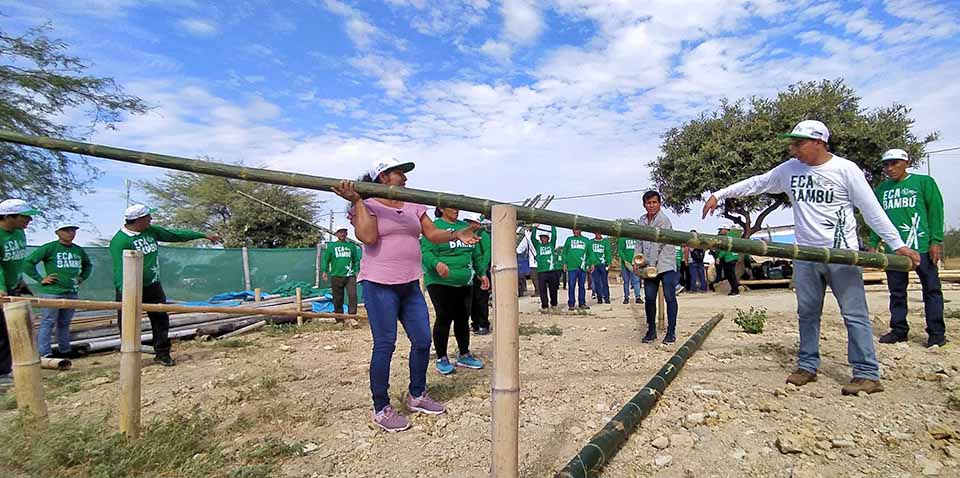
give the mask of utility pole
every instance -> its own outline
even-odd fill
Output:
[[[331,209],[329,220],[329,231],[334,231],[334,211]],[[333,241],[333,239],[332,235],[328,238],[329,241]],[[331,234],[333,233],[331,232],[327,234]]]
[[[129,179],[125,179],[126,196],[125,197],[126,203],[126,207],[128,207],[131,205],[130,200],[130,196],[131,182]]]

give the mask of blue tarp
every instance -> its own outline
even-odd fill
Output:
[[[319,313],[332,313],[336,311],[332,300],[333,298],[331,294],[328,293],[312,302],[312,311]],[[347,313],[348,309],[348,304],[344,303],[342,313]]]

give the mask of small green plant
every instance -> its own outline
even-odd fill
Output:
[[[556,324],[545,327],[527,323],[522,323],[519,326],[518,334],[527,336],[534,335],[543,335],[560,336],[563,334],[563,330]]]
[[[740,326],[745,332],[752,334],[757,334],[762,333],[767,317],[767,309],[762,307],[760,308],[749,307],[751,308],[747,311],[737,308],[736,318],[734,319],[734,323]]]

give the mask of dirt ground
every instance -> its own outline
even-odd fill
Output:
[[[522,477],[552,476],[634,395],[688,337],[715,313],[726,316],[668,389],[658,405],[602,473],[606,477],[738,477],[742,476],[855,477],[960,476],[960,414],[948,408],[948,396],[960,390],[960,358],[955,345],[925,350],[920,291],[911,291],[911,342],[877,346],[886,392],[865,397],[842,397],[839,388],[851,378],[846,359],[846,335],[835,301],[828,299],[822,326],[820,381],[798,389],[784,386],[784,378],[794,367],[798,341],[793,293],[787,289],[750,291],[736,298],[711,294],[681,294],[677,345],[642,345],[643,305],[622,305],[620,284],[612,284],[614,305],[593,305],[589,315],[540,315],[538,300],[521,297],[521,324],[539,326],[521,337],[520,467]],[[325,326],[287,334],[256,333],[242,338],[247,342],[236,348],[220,348],[199,342],[175,343],[176,368],[145,366],[143,378],[144,422],[178,411],[203,410],[223,417],[222,429],[235,431],[226,446],[240,451],[249,439],[267,436],[307,444],[305,453],[285,460],[277,475],[285,477],[487,477],[490,464],[490,370],[461,370],[442,378],[431,365],[428,376],[430,393],[447,404],[449,413],[440,417],[412,415],[413,429],[399,434],[384,433],[372,425],[367,373],[371,341],[369,329]],[[71,390],[49,390],[53,417],[80,414],[103,415],[117,407],[117,354],[78,359],[73,373],[97,371]],[[397,407],[408,382],[408,341],[401,335],[393,361],[390,393]],[[744,333],[732,322],[737,308],[765,307],[770,315],[765,332],[756,336]],[[867,286],[876,333],[886,332],[886,294],[883,286]],[[492,352],[492,336],[471,337],[473,354],[489,363]],[[947,285],[947,308],[960,307],[960,289]],[[959,340],[957,319],[948,319],[948,334]],[[562,335],[546,333],[556,324]]]

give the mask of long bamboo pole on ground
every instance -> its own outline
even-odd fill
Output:
[[[604,465],[610,461],[622,445],[650,412],[667,387],[678,374],[686,362],[701,345],[723,316],[716,316],[703,325],[695,334],[688,339],[656,374],[600,431],[593,436],[588,444],[557,474],[555,478],[585,478],[597,476]]]
[[[13,368],[14,386],[18,409],[25,415],[36,421],[39,426],[46,427],[48,420],[48,412],[41,380],[41,364],[39,355],[35,345],[28,303],[10,303],[2,305],[4,313]]]
[[[675,245],[685,245],[695,248],[729,251],[760,256],[766,256],[825,263],[847,264],[891,270],[909,271],[912,267],[911,260],[903,256],[777,243],[648,227],[621,221],[611,221],[529,207],[517,208],[517,219],[529,223],[550,224],[565,228],[601,233],[609,236],[624,237]],[[0,130],[0,140],[30,146],[176,170],[260,182],[327,191],[340,183],[339,179],[231,165],[117,148],[81,142],[26,135],[6,130]],[[356,189],[361,196],[386,198],[489,214],[493,206],[503,203],[486,199],[371,183],[357,182]]]
[[[195,313],[224,313],[242,315],[259,315],[281,317],[329,318],[345,320],[350,319],[366,319],[366,316],[345,314],[309,312],[302,311],[298,312],[288,307],[250,307],[236,306],[232,307],[220,306],[189,306],[173,304],[141,304],[141,310],[145,312],[172,312]],[[82,309],[93,310],[121,310],[121,302],[60,299],[49,299],[30,297],[0,297],[0,302],[26,302],[38,307]]]
[[[122,324],[120,358],[120,390],[119,419],[120,431],[130,439],[138,439],[140,434],[141,398],[141,323],[143,254],[139,251],[125,250],[123,254]]]
[[[492,233],[494,300],[495,307],[493,328],[494,338],[493,374],[491,383],[492,421],[492,476],[496,478],[514,478],[518,476],[519,378],[519,336],[518,332],[519,300],[517,294],[518,284],[516,248],[514,232],[516,228],[516,210],[513,206],[499,205],[493,207],[491,216],[493,224]]]

